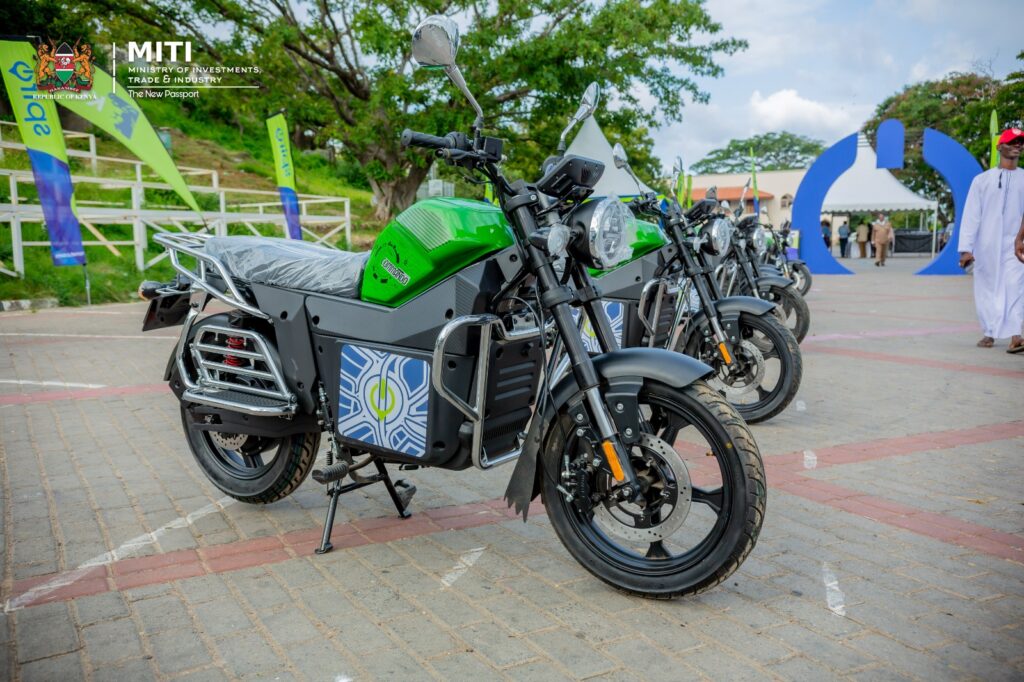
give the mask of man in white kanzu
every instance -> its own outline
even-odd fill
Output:
[[[977,313],[984,335],[977,345],[984,348],[993,347],[995,339],[1011,337],[1007,353],[1024,353],[1024,341],[1021,336],[1024,319],[1024,264],[1015,257],[1014,239],[1024,224],[1024,169],[1017,168],[1024,142],[1024,130],[1012,128],[1001,133],[998,141],[999,165],[975,177],[969,191],[961,223],[958,248],[961,268],[974,261],[974,292]]]

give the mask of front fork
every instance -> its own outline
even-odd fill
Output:
[[[569,410],[578,434],[588,437],[603,470],[611,474],[616,484],[611,493],[613,499],[633,501],[641,494],[641,487],[631,463],[627,443],[639,439],[639,409],[626,409],[627,402],[636,405],[635,392],[632,401],[618,401],[621,425],[614,419],[601,391],[601,383],[591,358],[574,323],[570,303],[576,298],[570,288],[560,283],[549,256],[531,243],[528,237],[536,227],[535,219],[526,202],[518,201],[512,212],[523,234],[522,246],[531,269],[536,275],[541,293],[541,304],[553,317],[577,384],[583,392],[583,401],[570,406]],[[588,315],[599,343],[606,353],[618,348],[607,315],[598,303],[593,283],[585,269],[579,263],[571,262],[574,283],[580,292],[584,292],[584,313]]]

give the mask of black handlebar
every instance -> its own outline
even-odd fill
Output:
[[[431,149],[455,148],[456,142],[451,135],[441,137],[418,132],[406,128],[401,135],[401,144],[404,146],[412,146]]]
[[[401,135],[401,145],[406,146],[413,146],[427,149],[473,151],[473,143],[464,133],[452,132],[442,137],[414,131],[406,128]]]

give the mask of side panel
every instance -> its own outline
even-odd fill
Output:
[[[430,392],[429,365],[425,360],[345,342],[340,351],[340,382],[337,421],[339,433],[353,440],[419,458],[427,454],[427,422]]]
[[[364,301],[392,307],[402,305],[446,278],[482,258],[513,244],[510,228],[501,210],[486,202],[445,198],[419,201],[394,219],[384,230],[374,243],[364,274],[360,298]]]
[[[517,248],[512,247],[468,267],[441,282],[399,307],[382,306],[357,300],[315,295],[306,296],[306,305],[310,328],[314,333],[431,351],[442,327],[454,317],[486,311],[488,304],[519,267]],[[459,332],[452,339],[448,349],[455,353],[465,353],[470,334]]]
[[[320,373],[338,425],[337,433],[341,442],[355,451],[379,455],[391,461],[450,467],[464,447],[460,433],[465,417],[431,389],[429,378],[431,354],[414,349],[367,343],[351,339],[314,334]],[[445,373],[447,384],[466,399],[473,379],[475,357],[445,354]]]

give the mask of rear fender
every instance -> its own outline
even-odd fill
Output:
[[[643,380],[648,379],[660,382],[675,388],[682,388],[711,375],[713,368],[695,359],[669,350],[646,348],[627,348],[600,355],[593,359],[595,369],[606,390],[617,391],[634,384],[638,390]],[[516,512],[526,517],[530,503],[540,492],[540,475],[543,468],[536,464],[548,430],[561,411],[568,406],[570,412],[583,402],[583,392],[579,389],[574,375],[570,373],[560,380],[552,391],[552,399],[547,401],[544,412],[534,417],[505,494],[509,506],[515,505]]]

